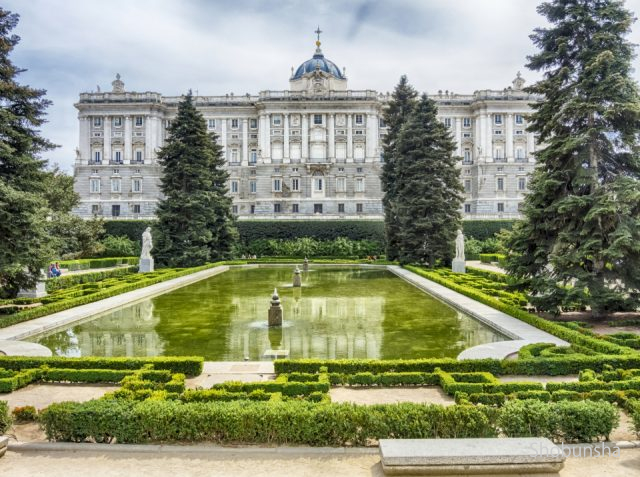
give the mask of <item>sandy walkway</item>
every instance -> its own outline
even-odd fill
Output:
[[[347,402],[364,405],[377,404],[390,404],[402,402],[430,403],[435,404],[450,405],[455,403],[453,399],[445,394],[440,387],[432,387],[398,388],[361,388],[339,387],[332,388],[329,393],[332,401],[336,403]]]
[[[81,402],[102,397],[105,393],[117,390],[119,386],[99,384],[87,385],[89,384],[32,384],[8,394],[0,394],[0,399],[8,402],[10,409],[20,406],[30,405],[40,409],[44,408],[54,402],[71,401]]]
[[[0,474],[15,477],[84,477],[91,475],[106,477],[134,476],[157,477],[165,476],[196,477],[280,477],[287,475],[298,477],[329,477],[338,476],[361,477],[383,477],[378,454],[342,456],[329,455],[276,456],[262,457],[239,453],[234,456],[213,457],[197,454],[179,456],[174,454],[137,454],[53,452],[24,453],[8,452],[0,461]],[[597,458],[583,458],[573,457],[568,459],[564,470],[560,473],[561,477],[585,477],[589,476],[624,477],[640,477],[640,449],[622,450],[619,457]]]

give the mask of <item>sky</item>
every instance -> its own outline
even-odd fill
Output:
[[[28,70],[19,76],[20,83],[47,90],[47,98],[53,102],[41,133],[60,147],[45,154],[45,158],[71,174],[78,138],[77,110],[73,107],[81,92],[109,91],[116,73],[120,73],[127,91],[152,91],[175,97],[191,90],[202,95],[256,94],[263,90],[287,90],[291,69],[313,56],[316,29],[319,25],[324,55],[346,71],[350,89],[371,89],[383,92],[391,91],[403,73],[420,92],[435,93],[439,90],[468,94],[480,89],[501,89],[510,85],[518,70],[530,84],[538,75],[526,69],[526,57],[536,51],[529,37],[534,28],[545,25],[545,20],[536,13],[537,0],[107,0],[5,0],[2,7],[21,16],[16,32],[22,39],[10,57],[15,65]],[[638,21],[629,37],[633,43],[640,44],[640,25]],[[626,0],[627,7],[637,15],[640,10],[640,0]],[[637,58],[634,62],[636,80],[640,79],[640,64]]]

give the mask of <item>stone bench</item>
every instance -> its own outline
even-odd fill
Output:
[[[0,436],[0,457],[1,457],[6,453],[9,439],[5,435],[5,437]]]
[[[471,439],[381,439],[379,443],[382,467],[385,474],[391,475],[468,476],[472,475],[529,476],[559,476],[558,472],[563,468],[565,457],[561,450],[548,439],[540,438],[475,438]]]

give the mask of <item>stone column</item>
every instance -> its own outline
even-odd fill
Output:
[[[301,162],[306,162],[309,157],[309,122],[308,124],[309,115],[306,113],[302,113],[302,132],[301,130],[302,140]]]
[[[249,142],[248,127],[248,119],[246,118],[242,120],[242,151],[241,166],[248,166],[248,157],[249,151],[248,146]]]
[[[479,151],[483,146],[481,138],[481,130],[480,126],[481,122],[481,118],[480,114],[476,114],[474,118],[474,144],[473,157],[476,161],[476,163],[479,162],[481,155]]]
[[[91,148],[90,144],[91,138],[91,119],[88,117],[80,117],[79,146],[80,153],[80,157],[83,161],[94,160],[91,156]]]
[[[159,122],[158,118],[154,116],[149,116],[150,124],[150,131],[151,137],[150,146],[151,144],[150,151],[151,157],[154,163],[156,159],[156,150],[159,144],[159,130],[158,126]]]
[[[506,116],[506,154],[507,162],[514,162],[514,155],[513,138],[514,140],[513,131],[513,114],[509,112]]]
[[[455,126],[456,150],[456,155],[458,156],[462,156],[462,121],[460,117],[455,118]]]
[[[529,132],[527,134],[527,150],[526,152],[527,162],[531,162],[534,160],[533,155],[534,150],[535,152],[535,138],[533,133]]]
[[[265,116],[266,128],[265,132],[266,136],[265,151],[265,157],[269,160],[267,161],[271,162],[271,114],[266,114]]]
[[[153,163],[152,156],[152,147],[151,127],[151,123],[150,116],[143,116],[144,125],[145,131],[145,151],[144,155],[145,163],[149,163],[149,164]]]
[[[353,162],[353,141],[352,118],[352,114],[347,114],[347,157],[346,162]]]
[[[225,163],[226,165],[227,161],[227,118],[222,118],[221,121],[221,145],[223,149],[223,155]]]
[[[266,127],[264,118],[265,119],[263,114],[260,114],[258,123],[259,127],[258,135],[259,141],[260,156],[264,158],[265,144],[265,131]]]
[[[327,124],[328,132],[328,158],[329,162],[335,162],[335,114],[331,113],[332,114],[328,114],[328,120]]]
[[[290,132],[289,125],[289,114],[285,113],[283,116],[284,125],[283,136],[283,158],[284,158],[283,162],[287,163],[291,161],[289,159],[290,157],[290,149],[289,136]]]
[[[492,142],[490,138],[491,132],[490,115],[487,113],[483,113],[481,117],[481,134],[482,154],[486,162],[493,162],[492,151]]]
[[[103,140],[104,148],[104,160],[107,164],[111,159],[111,116],[103,116],[103,132],[104,136]]]
[[[130,115],[125,116],[124,133],[124,163],[131,163],[133,159],[132,150],[132,119]]]
[[[373,122],[371,114],[366,114],[366,133],[365,156],[365,161],[373,156],[373,137],[372,124]]]

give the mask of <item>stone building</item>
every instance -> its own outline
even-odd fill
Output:
[[[209,130],[216,133],[223,147],[230,176],[229,193],[233,198],[234,213],[241,219],[316,219],[347,218],[380,219],[383,215],[379,175],[382,167],[381,142],[386,130],[381,116],[390,95],[370,90],[349,90],[345,72],[324,56],[318,39],[313,57],[292,70],[287,91],[261,91],[258,95],[195,96],[194,102],[206,119]],[[108,218],[152,218],[160,195],[159,180],[162,173],[156,154],[165,141],[167,124],[175,117],[180,97],[151,92],[128,92],[118,74],[110,92],[81,93],[76,107],[79,113],[79,141],[74,169],[75,189],[82,198],[76,213],[84,217],[101,216]],[[524,81],[519,74],[510,87],[500,90],[484,90],[464,95],[441,91],[431,96],[438,104],[440,118],[451,131],[456,142],[462,181],[465,191],[464,218],[516,217],[527,186],[527,177],[534,165],[535,138],[525,130],[529,103],[536,100],[522,90]]]

